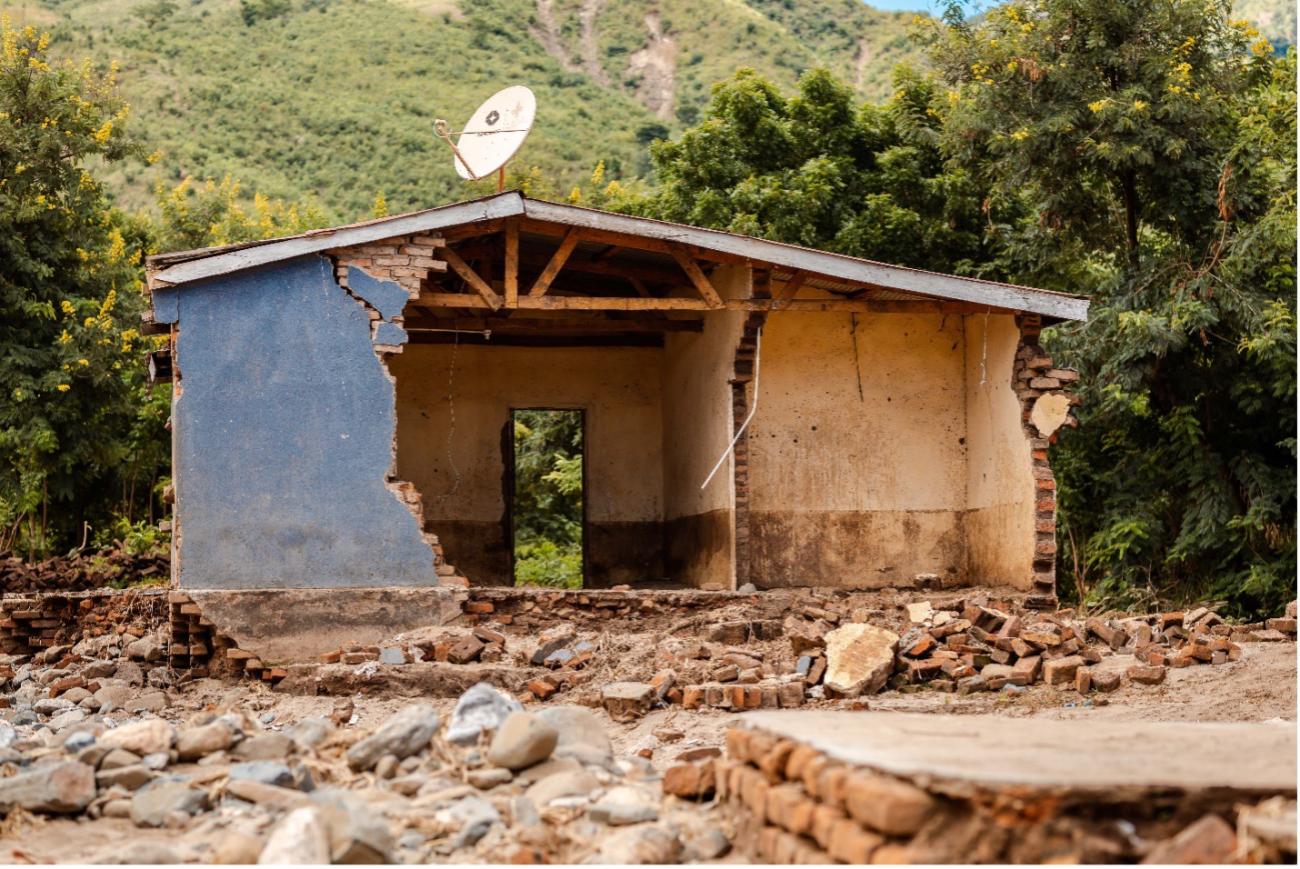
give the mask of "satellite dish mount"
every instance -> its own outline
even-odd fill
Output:
[[[434,123],[436,135],[447,143],[453,154],[453,166],[464,180],[478,180],[497,172],[499,193],[504,190],[506,164],[520,148],[531,129],[536,110],[536,101],[533,92],[525,86],[515,85],[497,92],[477,109],[460,132],[453,131],[447,121],[439,118]]]

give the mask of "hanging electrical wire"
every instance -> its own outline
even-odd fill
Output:
[[[753,397],[750,410],[744,421],[700,487],[701,491],[706,488],[728,457],[754,417],[758,406],[762,327],[760,326],[756,332],[753,389]]]

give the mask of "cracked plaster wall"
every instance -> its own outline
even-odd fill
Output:
[[[175,363],[180,381],[173,409],[177,525],[184,536],[178,571],[180,587],[196,589],[321,588],[437,585],[433,550],[391,476],[394,460],[395,386],[380,356],[398,350],[406,335],[395,322],[408,295],[402,288],[352,269],[348,291],[338,285],[329,259],[310,256],[262,269],[153,293],[156,321],[179,324]]]

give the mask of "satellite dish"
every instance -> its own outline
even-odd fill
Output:
[[[528,87],[516,85],[499,91],[483,103],[474,113],[459,133],[456,142],[446,122],[440,118],[434,122],[438,136],[448,142],[453,152],[453,163],[458,174],[465,180],[478,180],[498,171],[504,176],[504,166],[522,145],[531,128],[536,113],[536,98]]]

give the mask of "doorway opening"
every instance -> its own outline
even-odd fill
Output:
[[[586,493],[585,412],[580,409],[512,408],[508,442],[507,517],[514,585],[581,589],[586,573]]]

